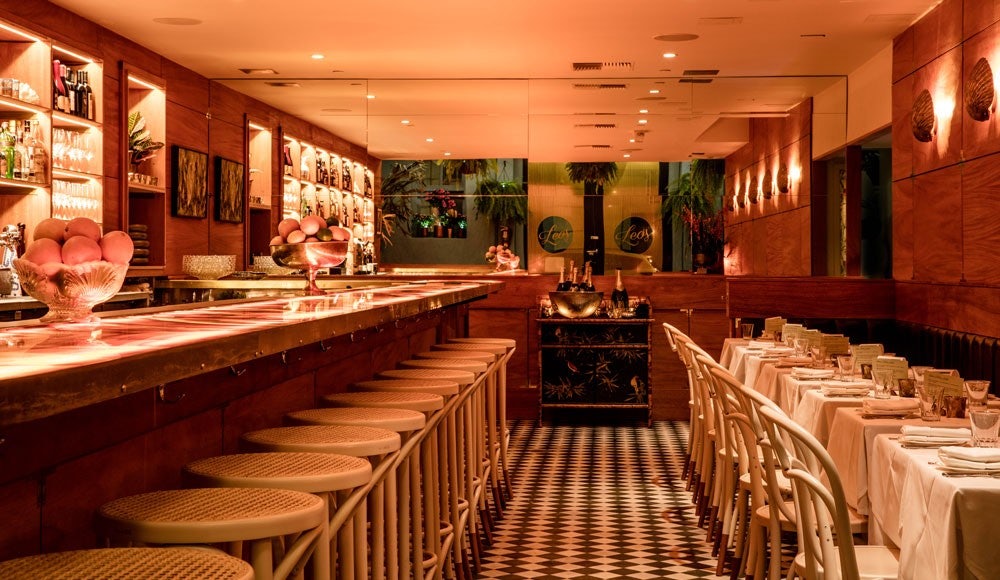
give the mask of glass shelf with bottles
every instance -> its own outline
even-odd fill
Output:
[[[25,113],[14,119],[10,113],[0,112],[0,186],[8,188],[27,190],[46,187],[49,181],[48,170],[48,157],[45,137],[47,120],[44,116]]]

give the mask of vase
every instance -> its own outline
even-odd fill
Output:
[[[454,231],[453,228],[446,228],[445,233],[446,231],[446,236],[447,238],[451,238],[455,236],[453,235]]]
[[[434,228],[434,237],[439,238],[443,238],[444,236],[444,229],[442,225],[435,225]]]

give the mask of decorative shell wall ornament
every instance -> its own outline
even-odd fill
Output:
[[[980,122],[989,120],[995,97],[995,93],[992,70],[987,59],[983,57],[978,60],[971,70],[965,88],[965,98],[966,110],[972,119]]]
[[[759,186],[757,180],[757,175],[752,175],[748,183],[748,198],[749,202],[754,204],[758,202]]]
[[[777,189],[779,193],[786,193],[790,190],[789,181],[788,168],[783,162],[779,167],[777,175]]]
[[[735,200],[738,194],[737,190],[734,185],[734,188],[727,191],[724,202],[726,210],[730,212],[734,212],[736,204]]]
[[[762,193],[764,199],[769,199],[772,197],[773,189],[773,175],[770,169],[767,169],[764,174],[762,186]]]
[[[932,141],[935,128],[935,118],[933,108],[933,100],[929,91],[925,88],[917,97],[913,104],[911,128],[915,138],[919,141],[924,142],[928,142]]]

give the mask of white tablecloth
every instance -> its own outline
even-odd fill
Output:
[[[792,416],[793,420],[815,436],[824,446],[828,445],[831,424],[838,409],[847,407],[860,409],[863,404],[861,397],[826,397],[818,388],[814,390],[808,390],[804,392]]]
[[[749,339],[737,338],[725,338],[719,361],[718,361],[720,365],[728,369],[732,370],[730,366],[732,364],[735,353],[735,348],[738,346],[745,346],[749,343]]]
[[[987,579],[1000,577],[1000,550],[996,547],[1000,534],[1000,479],[984,477],[966,478],[945,478],[936,467],[937,449],[905,449],[894,439],[885,434],[875,438],[871,454],[869,484],[870,511],[875,529],[871,539],[886,539],[900,548],[900,579],[928,580],[978,578]]]

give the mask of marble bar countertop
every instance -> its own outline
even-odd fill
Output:
[[[43,325],[34,320],[0,325],[0,427],[35,420],[237,364],[284,352],[290,349],[370,329],[451,306],[479,299],[504,288],[501,281],[450,280],[418,282],[339,291],[320,296],[285,296],[214,302],[102,313],[99,323]]]

